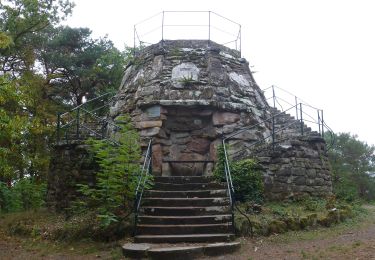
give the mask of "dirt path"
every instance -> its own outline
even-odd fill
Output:
[[[329,229],[325,228],[309,231],[290,232],[265,238],[251,239],[241,239],[242,243],[241,249],[234,254],[211,258],[208,259],[239,260],[272,260],[285,259],[289,260],[300,259],[326,259],[375,260],[375,206],[366,206],[370,213],[358,223],[343,223]],[[70,246],[63,246],[56,244],[58,250],[53,250],[55,243],[39,241],[33,246],[29,246],[30,241],[9,237],[4,234],[0,234],[0,259],[65,259],[122,259],[120,249],[113,255],[113,249],[99,251],[88,253],[83,253],[82,248],[74,248]]]
[[[214,259],[233,259],[237,260],[244,259],[248,260],[252,259],[256,260],[285,259],[291,260],[298,259],[333,259],[368,260],[375,259],[375,206],[365,206],[370,212],[367,218],[353,226],[349,224],[341,224],[335,227],[328,229],[319,229],[314,231],[302,232],[289,232],[285,234],[272,236],[268,238],[258,239],[242,239],[243,244],[240,251],[230,256],[217,257]]]

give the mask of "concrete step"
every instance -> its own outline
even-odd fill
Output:
[[[224,197],[218,198],[219,197],[213,198],[161,198],[149,197],[145,197],[142,202],[142,206],[152,206],[159,207],[157,206],[168,207],[176,207],[193,206],[197,207],[212,206],[216,206],[229,205],[229,198]]]
[[[206,256],[214,256],[228,254],[233,253],[240,248],[240,242],[223,242],[219,243],[202,243],[186,244],[179,246],[174,245],[176,244],[165,244],[167,245],[140,243],[127,243],[122,246],[123,255],[128,258],[141,259],[149,258],[154,259],[197,259],[201,259]]]
[[[160,207],[150,206],[140,207],[140,215],[164,216],[196,216],[211,215],[230,214],[231,211],[230,206],[221,206],[199,207]]]
[[[234,239],[234,234],[230,233],[224,233],[222,234],[196,234],[174,235],[138,235],[134,237],[134,241],[137,243],[168,243],[191,242],[197,242],[195,243],[204,242],[210,243],[213,242],[226,242],[230,241]]]
[[[229,213],[224,215],[217,215],[195,216],[139,216],[138,218],[139,224],[143,224],[166,225],[175,225],[182,224],[180,225],[193,224],[216,224],[230,222],[232,221],[232,217]]]
[[[215,181],[214,177],[212,176],[164,176],[158,176],[153,178],[155,182],[168,183],[182,184],[189,183],[206,183]]]
[[[201,190],[179,191],[175,191],[153,190],[149,190],[145,192],[145,197],[149,197],[168,198],[199,198],[220,197],[224,197],[228,196],[227,191],[226,189],[219,189],[215,190]]]
[[[142,224],[137,226],[137,235],[171,235],[194,234],[202,234],[227,233],[231,231],[231,223],[222,223],[220,224],[205,224],[183,225],[150,225],[146,224],[146,225]]]
[[[157,190],[176,191],[198,190],[221,189],[225,189],[225,184],[223,183],[212,183],[214,182],[208,183],[186,183],[180,184],[172,183],[154,182],[153,190]]]

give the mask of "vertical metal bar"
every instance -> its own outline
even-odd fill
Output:
[[[320,123],[321,125],[320,113],[319,109],[317,109],[318,121],[319,135],[321,135],[321,126]]]
[[[321,119],[322,131],[322,135],[324,138],[324,123],[323,110],[321,110]]]
[[[78,141],[79,138],[79,132],[80,116],[80,108],[78,108],[76,114],[76,137]]]
[[[273,115],[272,120],[272,145],[274,151],[275,143],[275,115]]]
[[[57,115],[57,145],[60,141],[60,134],[61,118],[61,114],[60,111]]]
[[[298,121],[298,116],[299,118],[298,113],[298,99],[295,95],[295,99],[296,113],[296,118]]]
[[[239,49],[240,55],[241,58],[242,56],[242,36],[241,25],[239,25],[239,31],[240,37],[239,41],[240,39],[240,45],[239,47],[240,51]]]
[[[211,30],[211,11],[208,11],[209,20],[208,27],[208,44],[210,47],[211,32],[210,28]]]
[[[162,41],[164,41],[164,19],[165,11],[163,11],[162,14]]]
[[[102,139],[106,138],[105,137],[105,130],[106,124],[105,126],[105,121],[102,122],[101,131]]]
[[[275,94],[274,85],[272,85],[273,99],[273,107],[276,108],[275,99],[276,99]]]
[[[301,128],[301,135],[305,134],[304,133],[304,126],[302,112],[302,103],[300,103],[300,114]]]
[[[152,174],[152,169],[153,165],[152,167],[153,162],[152,164],[153,158],[152,160],[153,154],[152,149],[152,145],[150,145],[150,156],[149,154],[150,158],[149,169],[148,168],[149,174]]]
[[[135,57],[136,51],[136,27],[134,24],[133,31],[133,38],[134,36],[133,41],[133,47],[134,45],[133,50],[133,54]]]

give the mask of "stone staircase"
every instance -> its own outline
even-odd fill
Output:
[[[213,177],[199,176],[173,176],[169,177],[155,177],[153,188],[145,192],[139,214],[135,238],[135,243],[201,243],[224,242],[234,239],[234,235],[232,227],[232,219],[230,203],[225,184],[214,182]]]
[[[299,136],[301,136],[301,125],[300,120],[298,120],[293,116],[288,113],[284,112],[281,111],[275,108],[270,108],[271,114],[273,115],[277,115],[275,118],[275,122],[276,140],[286,140]],[[303,124],[303,129],[304,135],[309,136],[320,136],[318,132],[314,131],[309,127],[305,124]]]

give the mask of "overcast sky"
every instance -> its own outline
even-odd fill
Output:
[[[164,10],[211,10],[242,24],[242,53],[256,72],[254,76],[259,86],[263,89],[275,85],[291,92],[313,105],[324,109],[325,121],[337,132],[349,132],[358,134],[359,138],[371,144],[375,144],[374,126],[375,122],[375,65],[375,1],[369,0],[253,0],[191,0],[187,1],[169,0],[134,0],[130,1],[120,0],[75,0],[76,5],[72,17],[68,18],[67,24],[74,27],[90,27],[95,37],[107,35],[119,49],[123,49],[125,45],[133,46],[133,24]]]

